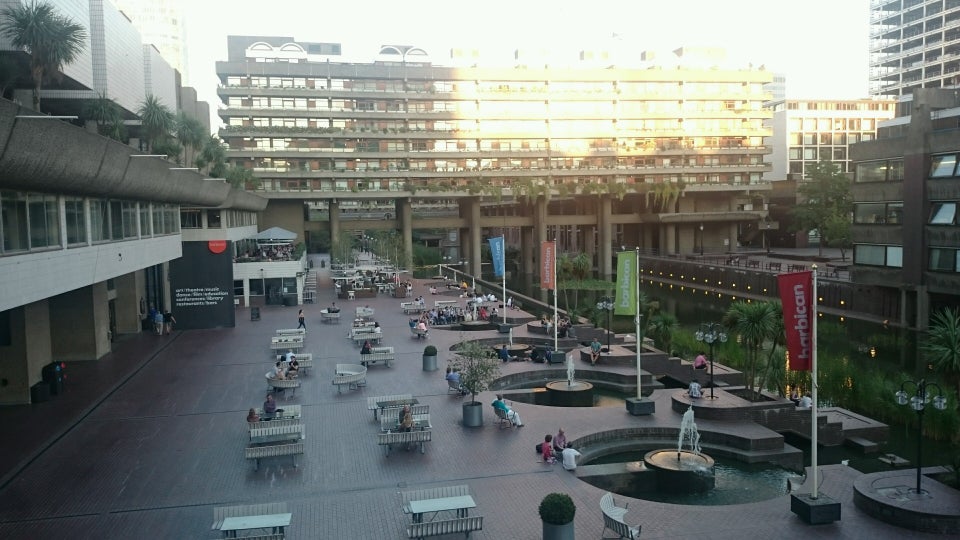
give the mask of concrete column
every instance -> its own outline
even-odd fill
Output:
[[[521,227],[521,273],[526,276],[530,276],[537,272],[537,265],[535,253],[539,254],[539,246],[535,246],[534,237],[534,227]]]
[[[331,238],[332,243],[336,242],[339,236],[341,228],[340,217],[340,210],[339,203],[335,200],[330,200],[329,205],[329,218]]]
[[[116,330],[118,334],[136,334],[142,331],[142,319],[146,317],[147,304],[144,300],[142,313],[140,302],[144,288],[143,271],[137,271],[119,276],[114,279],[116,296],[115,302]]]
[[[916,300],[916,326],[918,330],[925,331],[929,329],[930,305],[928,287],[925,285],[918,285],[917,287],[915,296]]]
[[[593,256],[596,252],[596,241],[595,237],[596,227],[590,225],[582,227],[583,241],[583,252]]]
[[[472,196],[469,200],[468,230],[470,237],[470,261],[469,265],[470,271],[474,276],[481,276],[481,251],[482,239],[480,221],[480,202],[478,198]]]
[[[0,318],[8,318],[11,341],[9,346],[0,346],[0,405],[25,404],[30,403],[30,387],[40,381],[42,367],[52,361],[49,305],[46,299],[12,309],[0,315]]]
[[[600,228],[599,241],[600,242],[598,268],[601,279],[611,279],[613,274],[612,257],[612,226],[611,224],[612,202],[609,197],[601,196],[598,205],[598,223]]]
[[[403,258],[403,264],[408,270],[412,271],[413,267],[413,260],[412,221],[412,208],[410,198],[403,198],[398,201],[398,213],[401,218],[401,232],[403,239],[403,247],[404,251]]]
[[[49,318],[51,328],[55,329],[56,337],[51,346],[53,358],[57,360],[96,360],[110,352],[110,343],[108,338],[109,320],[106,282],[101,282],[49,298]]]
[[[677,254],[677,226],[673,224],[662,224],[661,228],[663,236],[661,246],[661,250],[662,254]]]
[[[534,249],[531,249],[537,278],[542,280],[542,276],[540,276],[540,268],[542,267],[540,259],[540,245],[544,242],[551,239],[547,239],[547,230],[548,204],[545,197],[538,197],[534,205],[536,242]],[[540,302],[547,302],[548,295],[548,291],[544,289],[540,289]]]

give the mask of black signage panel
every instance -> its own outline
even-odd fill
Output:
[[[182,257],[170,262],[170,275],[173,307],[172,312],[178,329],[199,329],[235,326],[235,313],[233,289],[233,277],[232,242],[221,241],[183,242]]]

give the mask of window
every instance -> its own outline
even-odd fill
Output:
[[[859,224],[873,224],[884,223],[886,211],[886,205],[883,203],[863,203],[854,205],[854,223]]]
[[[896,246],[873,245],[863,244],[859,244],[854,246],[854,263],[863,265],[878,266],[902,267],[902,246]]]
[[[218,209],[211,209],[207,211],[207,228],[221,228],[222,225],[221,220],[221,211]]]
[[[902,268],[902,262],[903,250],[901,246],[886,246],[886,266],[900,268]]]
[[[140,233],[141,237],[146,237],[150,236],[150,217],[151,215],[149,203],[140,203],[139,206]]]
[[[931,216],[929,220],[929,224],[934,225],[956,225],[956,212],[957,204],[954,202],[942,202],[932,204]]]
[[[101,199],[90,200],[91,238],[93,242],[101,242],[110,240],[109,215],[108,201]]]
[[[137,238],[137,203],[126,201],[122,203],[122,212],[123,234],[124,238]]]
[[[11,191],[0,192],[0,219],[3,235],[3,250],[8,252],[28,249],[27,195]]]
[[[233,284],[234,290],[234,297],[242,297],[244,294],[244,284],[243,280],[234,280]]]
[[[956,164],[956,155],[951,154],[947,155],[933,156],[930,176],[935,178],[940,177],[949,177],[954,176],[954,172]]]
[[[182,210],[180,216],[181,228],[186,229],[198,229],[202,227],[201,218],[201,214],[200,210]]]
[[[84,208],[84,201],[80,198],[67,198],[65,201],[65,220],[68,245],[85,244],[87,240],[86,235],[86,228]]]
[[[892,181],[902,181],[903,163],[902,159],[895,159],[893,160],[886,160],[857,163],[855,169],[856,173],[855,180],[858,183]]]
[[[250,296],[263,296],[264,292],[264,280],[259,278],[255,279],[249,279],[249,292]]]
[[[56,196],[50,195],[30,194],[29,199],[29,210],[30,248],[44,247],[55,247],[60,245],[59,208]]]
[[[930,271],[951,272],[958,272],[957,250],[950,248],[931,248],[929,253],[930,255],[928,268]]]

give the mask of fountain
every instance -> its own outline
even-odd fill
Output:
[[[572,353],[566,353],[567,376],[566,380],[553,381],[549,382],[545,385],[549,398],[549,404],[553,406],[576,407],[593,407],[593,385],[587,382],[575,380],[575,369]]]
[[[701,453],[699,433],[696,426],[693,409],[691,406],[683,415],[678,440],[677,449],[659,449],[648,452],[644,457],[645,467],[656,472],[656,484],[659,491],[674,493],[705,492],[713,488],[715,484],[714,461],[710,456]],[[683,450],[684,441],[689,441],[689,450]]]

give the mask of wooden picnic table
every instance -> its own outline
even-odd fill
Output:
[[[224,537],[228,537],[237,538],[236,532],[255,529],[270,529],[275,533],[284,534],[284,528],[290,525],[292,517],[292,513],[283,513],[281,514],[275,514],[251,516],[229,517],[224,519],[219,529],[224,533]]]
[[[293,425],[283,425],[253,428],[249,430],[250,441],[252,445],[257,445],[270,443],[300,440],[304,438],[304,425],[300,423]]]
[[[431,428],[430,416],[429,412],[424,414],[412,414],[413,422],[413,428],[419,430]],[[401,419],[399,417],[395,418],[390,418],[383,416],[385,417],[381,417],[381,431],[397,431],[399,428]]]
[[[423,521],[423,514],[428,513],[433,513],[434,520],[440,512],[451,511],[456,511],[458,518],[463,517],[467,517],[470,508],[475,508],[476,504],[472,496],[468,495],[419,500],[410,501],[409,506],[414,523],[418,523]]]
[[[377,401],[377,405],[380,410],[391,408],[396,408],[401,407],[405,405],[415,405],[419,403],[418,398],[411,398],[409,399],[399,399],[383,401]]]

